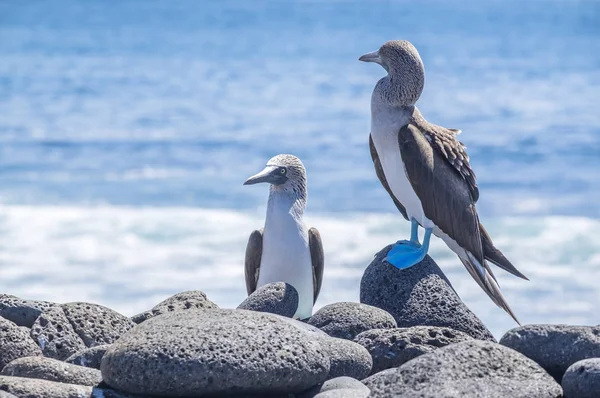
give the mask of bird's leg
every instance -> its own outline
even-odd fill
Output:
[[[411,228],[411,241],[398,241],[389,251],[385,260],[389,263],[400,269],[406,269],[411,267],[423,260],[429,249],[430,237],[432,232],[432,228],[427,228],[426,227],[422,246],[418,240],[418,224],[413,218]]]

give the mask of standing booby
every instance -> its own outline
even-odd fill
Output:
[[[244,185],[266,182],[271,184],[264,229],[253,231],[247,244],[245,262],[245,274],[247,291],[250,295],[257,287],[274,282],[287,282],[297,290],[299,297],[298,309],[293,318],[306,319],[312,315],[312,310],[320,291],[322,281],[324,264],[324,254],[320,234],[316,228],[307,229],[303,221],[303,216],[307,199],[307,182],[305,169],[300,159],[291,155],[277,155],[269,160],[265,169],[247,180]]]
[[[420,262],[427,254],[431,234],[438,236],[455,252],[472,277],[495,303],[518,321],[501,293],[495,277],[486,260],[519,277],[526,279],[493,244],[490,237],[479,220],[475,205],[479,195],[475,175],[471,169],[465,147],[457,138],[460,130],[444,128],[427,122],[415,106],[422,92],[424,84],[424,66],[416,49],[409,41],[388,41],[377,51],[360,56],[359,61],[378,63],[388,72],[387,76],[379,80],[372,94],[371,103],[371,122],[370,149],[377,176],[399,210],[406,219],[411,221],[411,240],[397,242],[389,252],[386,261],[401,269],[406,269]],[[418,241],[418,225],[425,229],[423,244]]]

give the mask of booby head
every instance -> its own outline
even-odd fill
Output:
[[[365,62],[375,62],[382,66],[388,73],[388,78],[384,83],[386,85],[381,87],[382,93],[385,99],[393,105],[400,106],[411,106],[415,104],[423,91],[425,76],[423,63],[417,50],[409,41],[403,40],[393,40],[387,42],[381,46],[379,50],[361,56],[359,60]]]
[[[282,192],[293,194],[298,197],[305,199],[306,195],[306,173],[305,168],[300,159],[295,156],[287,154],[280,154],[270,159],[265,167],[262,171],[247,179],[243,185],[250,185],[260,183],[267,183],[271,184],[271,191]]]

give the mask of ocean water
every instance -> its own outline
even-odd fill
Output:
[[[309,177],[308,223],[322,231],[326,255],[326,272],[318,307],[331,302],[358,299],[361,273],[379,249],[409,235],[409,228],[375,177],[368,150],[370,92],[384,72],[378,65],[359,63],[356,58],[393,38],[409,39],[419,49],[426,68],[426,86],[418,106],[429,121],[461,130],[482,192],[477,210],[498,247],[532,280],[527,282],[496,271],[502,289],[522,323],[546,322],[600,324],[596,308],[600,300],[600,83],[600,3],[595,1],[400,1],[396,2],[236,1],[0,1],[0,292],[61,302],[87,299],[132,315],[181,290],[202,289],[219,305],[234,307],[244,299],[243,258],[248,233],[262,225],[268,187],[241,185],[277,153],[292,153],[303,159]],[[431,253],[463,299],[497,336],[516,325],[476,286],[453,253],[436,238]]]

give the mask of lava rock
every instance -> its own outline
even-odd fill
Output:
[[[124,335],[106,351],[101,363],[101,370],[105,382],[117,390],[140,394],[178,396],[245,393],[265,394],[272,393],[293,393],[302,391],[324,381],[330,370],[329,359],[318,342],[311,339],[311,335],[274,315],[242,310],[226,310],[214,309],[209,311],[201,310],[192,310],[167,313],[145,321]]]
[[[15,296],[4,294],[0,294],[0,316],[15,323],[16,325],[31,328],[35,321],[42,312],[56,305],[56,304],[44,301],[26,300],[21,299]]]
[[[92,392],[92,387],[55,382],[46,380],[7,376],[0,376],[0,385],[3,390],[20,398],[80,398],[89,397]]]
[[[563,375],[569,366],[581,360],[589,358],[600,357],[600,327],[596,326],[543,325],[527,325],[510,330],[501,338],[500,343],[515,350],[532,359],[541,366],[560,383]]]
[[[371,376],[362,382],[371,390],[371,398],[396,396],[419,397],[500,397],[523,398],[561,398],[562,390],[555,380],[533,361],[513,350],[496,343],[474,339],[469,341],[449,345],[413,359],[398,368],[388,369]]]
[[[30,356],[42,356],[42,352],[36,343],[30,337],[27,329],[18,326],[14,323],[1,317],[0,318],[0,370],[10,362],[18,358]]]
[[[83,341],[86,347],[92,347],[105,344],[111,344],[119,338],[124,333],[136,325],[130,319],[109,308],[96,304],[80,302],[66,303],[61,306],[67,318],[75,331]]]
[[[361,280],[360,293],[360,302],[386,310],[395,318],[398,327],[402,328],[422,325],[447,327],[464,332],[477,339],[495,341],[494,337],[481,321],[461,300],[446,277],[434,261],[428,255],[418,264],[405,270],[401,270],[383,260],[392,246],[390,245],[380,251],[366,269]]]
[[[0,398],[19,398],[14,395],[4,391],[0,390]]]
[[[291,285],[284,282],[277,282],[261,286],[243,301],[237,308],[242,309],[263,312],[272,313],[292,318],[297,310],[299,297],[296,289]]]
[[[41,348],[43,353],[46,357],[63,360],[78,351],[85,348],[84,342],[75,331],[70,323],[61,307],[57,306],[47,310],[40,315],[33,324],[30,332],[31,338],[37,342]]]
[[[9,363],[0,373],[1,375],[41,379],[58,382],[79,385],[94,386],[101,382],[101,374],[99,370],[84,367],[66,363],[55,359],[40,357],[23,357],[15,360]]]
[[[65,362],[77,365],[96,369],[100,369],[101,360],[106,351],[111,345],[101,345],[89,348],[86,348],[72,355],[65,360]]]
[[[600,358],[591,358],[576,362],[567,369],[562,378],[562,386],[565,398],[597,398],[600,394]]]
[[[316,386],[304,393],[298,395],[298,398],[333,398],[337,397],[344,398],[346,397],[351,398],[365,398],[369,396],[370,390],[358,380],[350,377],[341,376],[327,381],[321,385]]]
[[[359,334],[354,341],[367,349],[373,360],[372,374],[379,372],[386,369],[398,367],[410,360],[416,357],[433,351],[441,347],[456,343],[474,339],[466,333],[443,327],[429,326],[416,326],[408,328],[380,329],[369,330]]]
[[[357,379],[362,379],[366,377],[370,374],[373,362],[370,354],[364,347],[351,341],[327,336],[323,336],[316,339],[329,358],[330,362],[330,370],[327,379],[331,379],[343,376],[345,376]]]
[[[350,340],[354,339],[356,335],[366,330],[375,329],[395,328],[397,326],[393,316],[381,309],[369,305],[351,302],[340,302],[324,306],[319,310],[309,319],[308,323],[322,330],[332,337],[342,338]]]
[[[220,308],[216,304],[209,300],[204,292],[200,291],[186,291],[172,296],[166,299],[155,306],[152,309],[136,315],[131,318],[132,321],[137,324],[141,323],[155,316],[166,313],[194,309],[216,309]]]

